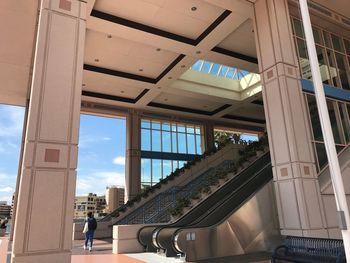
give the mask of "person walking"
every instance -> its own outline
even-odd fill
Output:
[[[93,216],[92,212],[88,212],[87,217],[87,218],[85,221],[83,233],[85,234],[84,250],[85,250],[89,249],[90,253],[92,251],[92,247],[93,243],[94,233],[97,228],[97,222],[95,218]]]

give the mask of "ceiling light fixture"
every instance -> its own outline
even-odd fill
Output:
[[[99,62],[99,58],[98,60],[97,58],[93,61],[98,62]]]
[[[185,65],[181,65],[181,68],[185,68],[187,66]]]
[[[109,34],[108,33],[107,38],[112,38],[112,36],[113,35]]]
[[[201,51],[196,51],[196,54],[201,54]]]
[[[138,70],[141,72],[144,70],[141,68]]]
[[[164,99],[164,101],[168,101],[168,99]]]
[[[191,11],[196,11],[197,9],[196,5],[195,7],[194,5],[192,8],[191,6]]]
[[[161,89],[161,87],[158,87],[158,89]]]
[[[122,93],[126,92],[122,90],[121,93]]]
[[[87,85],[84,83],[81,85],[84,87]]]
[[[169,80],[173,78],[171,77],[170,75],[168,78]]]
[[[157,48],[156,51],[158,51],[158,52],[162,50],[159,48]]]

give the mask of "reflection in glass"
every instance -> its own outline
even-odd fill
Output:
[[[318,160],[318,164],[321,171],[327,164],[328,163],[327,158],[325,147],[323,143],[316,143],[316,149]]]
[[[341,79],[341,85],[343,89],[345,89],[350,90],[350,76],[349,67],[344,66],[347,65],[346,58],[344,55],[337,53],[335,53],[336,61],[338,66],[340,81]]]
[[[336,51],[343,52],[344,52],[340,39],[340,38],[332,34],[331,33],[332,44],[333,42],[333,47]]]
[[[347,55],[349,55],[350,57],[350,41],[349,41],[345,39],[344,40],[344,44]]]
[[[323,141],[323,137],[322,132],[320,121],[317,108],[315,97],[312,95],[307,95],[307,98],[310,116],[312,127],[314,138],[314,140],[319,141]]]
[[[301,21],[297,19],[293,19],[294,28],[295,32],[296,35],[302,38],[304,38],[303,25],[302,27]]]
[[[340,85],[339,81],[337,77],[337,72],[338,71],[334,70],[334,73],[332,69],[336,69],[335,59],[334,56],[334,52],[328,49],[326,51],[327,57],[330,67],[332,81],[334,86],[339,87],[340,87]]]
[[[342,141],[340,135],[339,127],[337,121],[336,114],[334,106],[335,102],[328,100],[327,99],[327,103],[328,111],[329,115],[332,129],[335,142],[336,143],[342,143]]]
[[[318,56],[320,71],[323,83],[330,85],[332,85],[331,81],[329,80],[331,79],[329,69],[327,64],[325,60],[325,50],[319,46],[316,46],[317,58]]]
[[[340,116],[342,123],[343,129],[345,137],[346,143],[349,143],[350,141],[350,124],[347,117],[346,111],[346,107],[344,103],[340,103],[340,102],[338,103],[339,107]]]
[[[297,42],[299,57],[299,63],[303,79],[311,79],[311,71],[310,64],[308,59],[306,45],[304,40],[298,39],[297,38]]]

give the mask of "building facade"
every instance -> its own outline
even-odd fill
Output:
[[[113,211],[124,204],[125,191],[124,188],[115,186],[111,186],[106,188],[106,207],[105,212],[108,213],[112,212]]]
[[[188,161],[214,147],[214,129],[231,130],[257,135],[267,132],[273,168],[275,193],[281,234],[312,237],[341,238],[336,216],[336,207],[331,181],[322,175],[328,170],[325,148],[316,105],[298,4],[297,0],[167,1],[163,4],[139,0],[128,1],[120,5],[118,1],[32,0],[25,4],[10,3],[1,7],[0,24],[12,24],[3,30],[5,42],[0,54],[1,90],[0,103],[26,106],[26,130],[22,148],[23,156],[14,202],[16,211],[12,263],[33,262],[70,262],[73,216],[85,217],[88,211],[101,211],[101,199],[97,205],[97,195],[74,199],[79,137],[79,114],[86,113],[107,116],[122,116],[127,120],[125,193],[126,201],[140,193],[142,189],[155,184]],[[340,156],[348,149],[350,140],[350,15],[348,0],[311,0],[309,4],[319,62],[335,141]],[[346,187],[346,195],[350,196],[349,163],[346,159],[341,165]],[[75,213],[71,209],[75,199]],[[59,226],[53,231],[51,225]]]
[[[97,196],[96,194],[90,193],[86,196],[77,196],[75,197],[74,210],[74,218],[77,219],[84,219],[86,218],[88,213],[90,212],[97,217],[98,217],[105,212],[106,206],[106,200],[104,196]]]

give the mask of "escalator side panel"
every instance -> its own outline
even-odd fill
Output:
[[[271,251],[280,241],[278,218],[274,195],[273,183],[271,181],[261,189],[232,215],[220,224],[212,227],[202,228],[187,228],[177,233],[177,247],[186,254],[186,261],[195,261],[203,259],[231,256],[264,251]],[[189,236],[195,240],[187,240]]]

